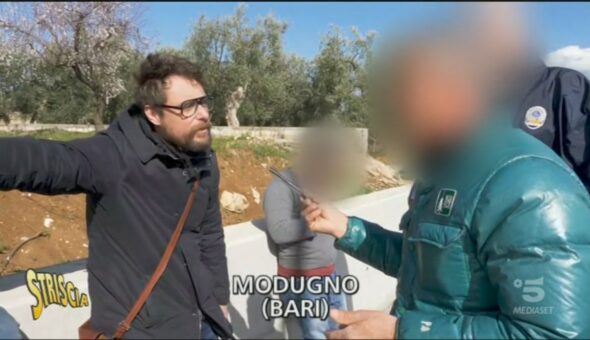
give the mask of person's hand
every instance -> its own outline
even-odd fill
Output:
[[[331,318],[343,328],[336,331],[326,332],[327,339],[395,339],[397,322],[397,318],[386,313],[375,311],[362,310],[360,311],[348,311],[332,310],[330,314]]]
[[[220,305],[220,307],[224,316],[228,321],[229,319],[229,312],[228,305]]]
[[[337,209],[326,204],[319,204],[308,198],[304,198],[302,201],[304,208],[302,214],[306,220],[311,231],[331,235],[338,239],[342,237],[346,233],[348,222],[348,217]]]

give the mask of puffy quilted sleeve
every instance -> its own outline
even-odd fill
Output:
[[[348,229],[344,236],[335,242],[335,247],[363,262],[381,271],[390,276],[397,277],[401,262],[401,255],[403,238],[401,233],[388,230],[374,223],[355,217],[349,217]]]

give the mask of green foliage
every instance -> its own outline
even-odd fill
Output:
[[[289,151],[273,143],[264,141],[254,140],[246,136],[242,136],[238,138],[214,138],[213,141],[212,148],[219,154],[227,154],[233,151],[248,150],[252,151],[256,157],[262,160],[267,157],[276,158],[281,158],[287,160],[292,159],[292,153]]]
[[[43,63],[35,66],[34,72],[28,72],[23,75],[15,68],[27,66],[25,65],[14,65],[11,69],[0,66],[0,86],[3,90],[0,96],[0,116],[13,112],[20,112],[32,117],[36,121],[44,123],[54,123],[71,124],[86,123],[92,120],[98,104],[96,98],[88,87],[80,85],[72,70],[64,68],[58,68]],[[124,81],[126,90],[110,100],[105,113],[105,118],[107,123],[113,120],[119,112],[125,109],[132,103],[135,84],[134,78],[135,72],[141,60],[141,55],[134,54],[124,60],[119,69],[119,73]]]
[[[40,131],[26,132],[22,131],[16,132],[8,132],[0,131],[0,137],[30,137],[38,139],[45,139],[50,140],[67,142],[72,140],[91,137],[96,133],[92,132],[86,133],[75,132],[71,132],[60,130],[38,130]]]
[[[157,51],[186,57],[197,63],[206,77],[205,89],[214,99],[211,109],[213,124],[225,126],[228,98],[241,85],[245,90],[245,97],[238,111],[239,122],[245,126],[305,126],[327,118],[334,118],[349,126],[367,126],[368,121],[367,84],[367,70],[372,61],[371,53],[374,37],[373,32],[362,36],[354,27],[351,34],[345,34],[335,26],[323,37],[319,54],[310,60],[284,52],[284,38],[288,28],[285,22],[270,15],[249,22],[246,13],[246,5],[241,4],[231,16],[215,18],[201,17],[197,19],[187,40],[181,49],[168,48]],[[98,112],[103,112],[104,122],[109,123],[133,102],[135,87],[134,77],[143,56],[129,47],[129,51],[121,57],[116,72],[117,78],[122,80],[123,91],[112,97],[104,108],[104,97],[97,96],[95,91],[81,83],[74,69],[66,67],[56,67],[54,63],[38,60],[33,62],[26,58],[15,58],[10,67],[5,67],[0,61],[0,119],[8,113],[18,111],[30,115],[40,123],[91,123]]]
[[[257,158],[262,159],[269,157],[274,158],[281,158],[287,160],[291,159],[292,154],[286,150],[277,146],[273,144],[267,143],[262,143],[258,144],[255,144],[251,149]]]
[[[374,191],[372,188],[367,185],[364,185],[360,187],[354,194],[350,195],[351,197],[356,196],[358,196],[368,194],[374,192]]]
[[[283,36],[287,28],[285,23],[271,16],[259,19],[255,25],[249,25],[246,16],[246,6],[240,5],[232,16],[212,20],[202,17],[195,24],[193,30],[184,47],[185,53],[202,68],[207,80],[207,91],[216,98],[213,107],[213,119],[215,124],[224,124],[227,101],[229,96],[239,85],[246,89],[246,97],[240,108],[239,117],[242,125],[285,125],[290,123],[289,117],[297,113],[297,103],[290,99],[291,91],[301,79],[295,72],[302,70],[291,67],[292,63],[304,63],[299,58],[286,56],[283,50]]]
[[[231,153],[232,151],[249,150],[253,152],[255,156],[262,160],[267,157],[276,158],[280,158],[288,160],[292,158],[292,153],[284,148],[270,142],[255,140],[247,136],[242,136],[238,138],[214,138],[212,148],[220,155]],[[73,132],[69,132],[61,130],[40,130],[32,132],[8,132],[0,131],[0,137],[23,137],[25,136],[39,139],[43,139],[66,142],[73,140],[91,137],[96,133],[92,132],[87,133]]]
[[[110,1],[112,2],[50,2],[10,3],[5,5],[0,13],[0,59],[9,65],[20,60],[39,67],[32,68],[27,64],[19,76],[26,78],[25,84],[36,91],[26,91],[19,97],[15,92],[16,103],[13,109],[35,110],[34,117],[48,115],[49,119],[73,119],[70,113],[85,121],[94,123],[97,128],[101,128],[106,117],[108,107],[113,99],[125,92],[125,72],[121,72],[121,68],[134,53],[144,49],[145,40],[141,34],[137,23],[141,18],[141,4]],[[39,88],[37,80],[43,83]],[[69,101],[63,99],[74,99]]]
[[[36,71],[42,73],[46,76],[42,78],[36,77],[32,77],[15,91],[14,95],[15,103],[14,110],[33,116],[35,120],[47,123],[77,123],[84,117],[85,113],[93,111],[94,107],[94,102],[88,99],[93,97],[91,91],[86,87],[79,85],[73,74],[70,70],[44,65]]]
[[[184,52],[203,69],[207,79],[207,91],[216,98],[213,109],[215,124],[224,124],[227,100],[231,92],[239,86],[246,87],[246,96],[239,109],[238,116],[242,125],[272,126],[300,126],[329,117],[336,118],[349,125],[363,126],[367,123],[366,87],[366,68],[371,60],[371,50],[374,38],[373,32],[364,37],[353,28],[353,38],[348,38],[334,27],[323,40],[321,51],[312,63],[294,55],[287,55],[283,50],[283,37],[287,29],[286,24],[270,15],[259,19],[253,26],[249,24],[245,16],[246,6],[240,5],[232,16],[213,20],[202,17],[197,21],[184,47]]]
[[[370,33],[366,36],[362,36],[357,30],[353,29],[354,38],[346,38],[339,28],[334,27],[323,40],[321,51],[314,61],[314,67],[312,71],[312,91],[313,95],[307,112],[309,120],[319,120],[327,118],[334,118],[354,126],[363,126],[367,125],[368,108],[366,91],[367,87],[366,69],[371,61],[371,49],[374,38],[374,33]]]

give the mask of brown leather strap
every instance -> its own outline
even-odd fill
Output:
[[[166,269],[180,237],[182,231],[186,223],[193,205],[200,183],[200,181],[196,181],[193,186],[192,190],[180,219],[163,255],[159,263],[150,280],[137,300],[135,304],[127,316],[125,320],[120,323],[113,337],[115,339],[121,339],[126,332],[130,329],[132,323],[139,313],[152,292],[154,288]]]

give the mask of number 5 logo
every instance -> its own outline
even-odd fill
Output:
[[[523,296],[522,294],[523,299],[527,302],[534,303],[542,301],[544,299],[545,295],[544,289],[542,288],[543,284],[543,276],[537,279],[525,280],[524,283],[524,288],[523,283],[521,279],[516,279],[512,284],[517,288],[523,287]]]

